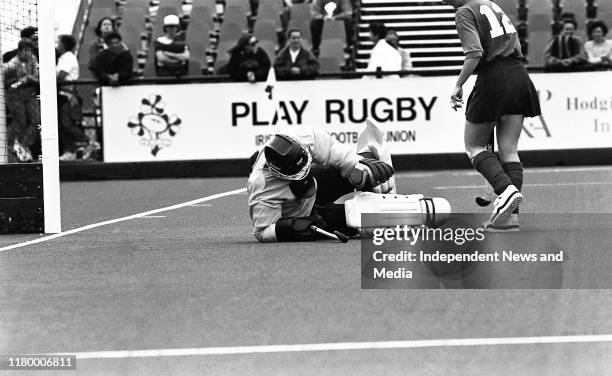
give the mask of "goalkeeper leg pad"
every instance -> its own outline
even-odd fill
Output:
[[[408,195],[390,194],[380,194],[369,192],[355,192],[353,197],[344,202],[347,225],[352,228],[361,229],[372,227],[393,227],[397,225],[407,225],[411,226],[426,225],[431,227],[436,226],[444,222],[448,217],[451,212],[451,208],[450,204],[446,199],[439,197],[429,198],[419,194]],[[370,213],[377,214],[375,218],[376,223],[362,223],[362,213]]]

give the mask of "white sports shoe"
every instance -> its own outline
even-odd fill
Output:
[[[493,225],[488,221],[483,224],[485,231],[490,232],[516,232],[520,231],[519,219],[517,213],[511,213],[507,220],[500,225]]]
[[[514,185],[510,185],[494,200],[494,207],[489,221],[492,226],[502,226],[519,205],[522,202],[523,196]]]

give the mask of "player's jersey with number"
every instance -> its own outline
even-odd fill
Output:
[[[497,57],[522,56],[518,36],[515,28],[509,18],[499,6],[493,2],[488,0],[473,0],[458,9],[455,16],[457,31],[459,35],[464,53],[468,57],[482,57],[480,63],[481,66]]]

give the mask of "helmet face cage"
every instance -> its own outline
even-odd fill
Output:
[[[305,178],[310,171],[312,161],[312,157],[306,146],[298,140],[290,136],[277,134],[264,149],[266,160],[266,164],[271,174],[281,179],[288,180],[301,180]]]

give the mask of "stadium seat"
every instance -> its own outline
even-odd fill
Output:
[[[193,8],[200,7],[204,7],[209,8],[210,11],[211,9],[211,13],[214,11],[215,7],[215,0],[193,0],[193,5],[192,3]]]
[[[529,66],[536,66],[540,67],[544,65],[544,51],[547,44],[551,38],[551,30],[540,30],[538,31],[529,31],[528,48],[528,52],[527,57]]]
[[[160,10],[163,6],[164,7],[174,8],[180,11],[178,14],[182,13],[182,10],[183,0],[159,0],[159,4]]]
[[[123,5],[124,9],[140,9],[147,10],[147,9],[149,5],[150,1],[146,0],[127,0]]]
[[[224,13],[227,11],[227,8],[234,7],[238,7],[242,8],[245,12],[245,14],[251,13],[250,12],[250,5],[248,0],[226,0],[225,3],[226,3]]]
[[[145,14],[145,9],[133,8],[126,8],[124,10],[119,31],[121,33],[123,41],[127,44],[130,45],[138,46],[136,50],[133,50],[133,54],[142,48],[142,40],[141,38],[145,30],[144,24],[146,15]]]
[[[546,31],[551,32],[551,28],[552,16],[549,14],[537,14],[533,15],[529,14],[527,23],[528,25],[529,32],[534,31]]]
[[[200,64],[200,68],[205,68],[207,63],[207,52],[209,45],[209,35],[210,29],[208,25],[204,23],[195,22],[190,25],[187,31],[186,42],[190,51],[190,60],[198,62]]]
[[[213,29],[214,25],[212,13],[212,9],[208,7],[194,6],[192,9],[191,14],[189,18],[190,22],[188,28],[192,28],[192,25],[205,24],[209,29]]]
[[[291,20],[295,20],[310,21],[311,19],[310,7],[309,4],[299,3],[300,4],[296,4],[292,5],[291,10]]]
[[[344,22],[340,20],[326,20],[323,24],[323,29],[321,39],[324,40],[341,39],[346,45],[346,34]]]
[[[266,20],[270,20],[274,22],[276,27],[280,27],[281,22],[280,17],[281,8],[278,4],[274,3],[268,3],[264,4],[260,4],[257,15],[257,21]]]
[[[253,33],[255,37],[261,41],[267,40],[268,41],[272,41],[276,44],[278,43],[277,30],[278,30],[273,20],[258,20],[254,27]]]
[[[600,0],[598,1],[597,2],[597,19],[604,21],[608,26],[608,27],[612,26],[612,1],[606,0]],[[608,37],[609,39],[609,34]]]
[[[97,0],[92,2],[92,9],[98,8],[99,9],[104,9],[108,11],[115,12],[116,10],[116,4],[115,0]]]
[[[526,6],[528,10],[529,15],[544,14],[549,14],[552,18],[553,0],[526,0]]]
[[[340,39],[325,39],[321,41],[320,52],[320,57],[333,57],[337,58],[341,65],[344,63],[344,49],[345,43]]]
[[[242,29],[246,30],[248,25],[247,13],[243,7],[227,5],[225,9],[223,16],[223,23],[231,22],[239,25]]]
[[[219,44],[226,42],[230,42],[235,43],[238,39],[247,29],[235,23],[231,22],[224,22],[221,27],[219,34]]]
[[[319,65],[319,72],[322,73],[335,73],[340,71],[340,65],[339,61],[336,57],[324,56],[326,57],[321,57],[318,59]]]

